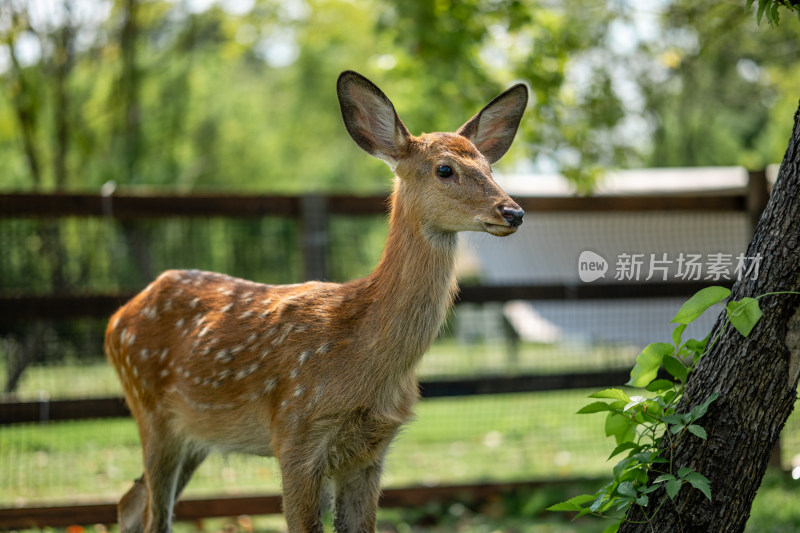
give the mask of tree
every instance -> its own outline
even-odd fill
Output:
[[[693,437],[681,439],[673,451],[673,468],[689,467],[704,474],[710,480],[712,496],[710,501],[699,491],[684,487],[657,512],[645,507],[633,506],[620,532],[685,531],[735,532],[744,530],[753,501],[780,433],[797,400],[797,385],[800,372],[800,296],[783,294],[764,297],[761,301],[764,316],[745,339],[732,328],[721,331],[726,313],[721,314],[709,338],[713,339],[721,332],[720,338],[699,363],[689,382],[678,412],[687,412],[715,392],[720,396],[709,408],[702,422],[708,439]],[[800,290],[800,108],[798,108],[790,141],[768,204],[757,226],[746,257],[762,257],[758,274],[754,279],[744,277],[735,283],[731,295],[732,300],[776,292]],[[656,502],[665,496],[662,489],[649,499]]]

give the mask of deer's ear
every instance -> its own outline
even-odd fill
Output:
[[[528,96],[527,87],[523,84],[517,84],[495,98],[460,128],[457,133],[471,140],[482,154],[493,164],[504,155],[511,145],[516,133],[527,104]]]
[[[339,77],[337,83],[337,92],[344,122],[348,132],[355,142],[364,150],[370,154],[386,161],[393,169],[407,149],[410,134],[398,116],[391,102],[381,90],[366,78],[352,71],[345,71]]]

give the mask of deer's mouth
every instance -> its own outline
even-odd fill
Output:
[[[483,226],[484,230],[489,233],[496,236],[502,236],[500,237],[511,235],[517,231],[517,227],[511,225],[507,223],[497,224],[481,220],[480,222]]]

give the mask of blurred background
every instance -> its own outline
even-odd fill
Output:
[[[787,12],[779,25],[759,24],[743,0],[700,1],[322,0],[0,0],[0,510],[26,510],[31,520],[46,506],[106,505],[116,500],[142,470],[136,425],[120,409],[118,380],[102,356],[102,341],[107,315],[166,268],[202,268],[269,283],[291,283],[314,277],[340,281],[367,274],[379,260],[387,232],[384,201],[392,180],[386,165],[364,154],[345,133],[334,86],[341,70],[358,70],[384,89],[411,132],[454,130],[511,83],[523,80],[531,90],[530,104],[513,147],[495,169],[499,181],[527,209],[526,224],[509,240],[469,234],[462,238],[458,263],[463,296],[419,370],[425,396],[416,419],[392,447],[385,479],[386,487],[496,486],[490,497],[462,489],[466,496],[406,505],[382,514],[381,531],[602,531],[603,521],[572,523],[541,513],[548,505],[594,486],[610,469],[602,416],[573,416],[595,389],[622,384],[636,354],[649,342],[670,340],[669,320],[685,297],[713,280],[651,280],[611,279],[619,253],[727,255],[742,254],[789,138],[800,93],[800,22]],[[234,456],[208,459],[186,491],[189,498],[278,493],[280,481],[275,461]],[[800,515],[785,503],[796,496],[792,478],[781,473],[800,466],[800,421],[791,418],[753,515],[751,531],[797,531]],[[578,279],[577,258],[584,249],[598,253],[612,264],[600,291],[586,292]],[[281,530],[281,520],[254,524],[242,518],[206,528]],[[695,333],[701,339],[715,318],[711,315]],[[620,197],[636,199],[619,210]]]

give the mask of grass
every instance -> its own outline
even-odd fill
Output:
[[[388,458],[384,484],[388,486],[427,485],[464,482],[525,480],[535,478],[582,476],[602,473],[609,443],[596,439],[602,432],[603,419],[586,417],[565,424],[584,401],[587,391],[574,391],[430,400],[418,404],[417,419],[395,440]],[[0,427],[0,455],[7,467],[0,470],[0,505],[23,505],[39,502],[114,499],[127,489],[129,482],[142,472],[138,437],[133,420],[121,419]],[[235,455],[224,457],[214,454],[200,469],[187,489],[189,495],[232,494],[259,491],[279,491],[279,477],[275,460]]]
[[[586,396],[595,390],[581,390],[426,400],[417,405],[417,418],[397,438],[388,456],[384,486],[399,486],[604,476],[613,465],[604,461],[614,444],[604,437],[602,415],[577,416],[573,413],[587,402]],[[0,427],[0,507],[116,500],[130,485],[141,472],[140,444],[133,420],[121,419],[6,426]],[[580,492],[593,492],[595,485],[576,487],[572,493],[561,494],[555,489],[518,494],[477,507],[462,504],[432,505],[417,509],[381,510],[380,533],[600,532],[609,524],[593,519],[572,524],[559,515],[541,512],[548,505]],[[437,342],[422,364],[423,376],[437,376],[525,371],[547,372],[609,368],[633,357],[625,351],[580,347],[555,359],[550,347],[523,344],[513,358],[504,346],[485,343],[469,348],[447,340]],[[187,497],[279,492],[281,484],[275,460],[235,455],[212,455],[200,469],[187,489]],[[43,389],[52,398],[119,395],[119,385],[113,370],[104,363],[29,368],[21,384],[20,398],[37,398]],[[800,512],[794,504],[800,485],[786,476],[770,472],[758,493],[747,529],[749,533],[800,531]],[[283,531],[281,516],[205,521],[205,531],[246,532]],[[794,454],[800,447],[800,418],[792,417],[783,432],[784,465],[800,461]],[[175,532],[184,533],[197,530],[194,524],[182,524]]]

